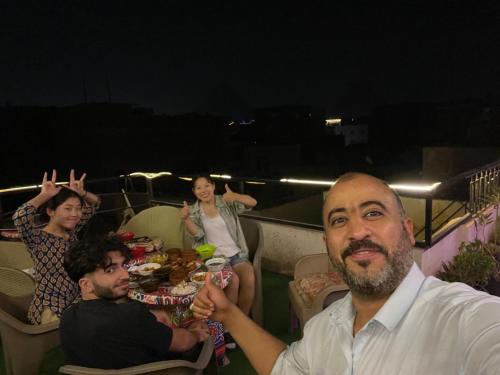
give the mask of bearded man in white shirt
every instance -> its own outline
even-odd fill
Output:
[[[301,340],[288,346],[259,327],[245,316],[207,278],[207,285],[196,298],[193,307],[196,316],[220,320],[232,334],[259,374],[395,374],[444,374],[491,375],[500,373],[500,299],[478,291],[459,283],[446,283],[431,276],[426,278],[411,258],[414,241],[412,220],[406,216],[399,197],[382,181],[366,174],[350,173],[341,177],[330,190],[323,207],[325,240],[331,262],[352,291],[344,298],[334,303],[307,323]]]

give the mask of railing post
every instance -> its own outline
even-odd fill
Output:
[[[245,181],[241,180],[239,182],[239,193],[241,194],[245,194],[244,182]]]
[[[427,197],[425,201],[425,228],[424,235],[425,245],[426,247],[430,247],[432,242],[432,199],[433,198]]]
[[[148,202],[150,208],[151,206],[151,202],[154,198],[154,194],[152,182],[152,179],[146,177],[146,183],[148,195]]]

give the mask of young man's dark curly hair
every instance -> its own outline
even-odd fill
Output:
[[[79,241],[69,248],[64,257],[64,267],[70,278],[77,283],[85,274],[93,272],[99,268],[105,268],[111,261],[107,253],[114,251],[118,251],[127,261],[131,258],[129,249],[117,235],[108,235]]]

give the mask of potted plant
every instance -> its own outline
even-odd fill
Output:
[[[494,275],[497,268],[497,264],[493,258],[483,249],[484,243],[477,239],[471,243],[462,242],[458,253],[449,264],[443,264],[443,269],[437,275],[438,278],[450,282],[462,282],[467,284],[474,288],[486,291],[486,287]]]

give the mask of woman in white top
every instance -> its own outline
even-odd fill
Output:
[[[257,204],[256,200],[250,196],[233,192],[229,187],[225,185],[226,192],[221,196],[215,194],[215,182],[208,176],[201,176],[193,179],[193,192],[197,199],[196,203],[189,207],[186,201],[181,211],[181,216],[189,233],[192,237],[194,248],[204,243],[213,243],[217,249],[215,255],[222,255],[229,259],[229,263],[233,268],[235,274],[230,284],[226,289],[226,293],[230,299],[238,305],[243,312],[249,314],[255,294],[255,277],[252,265],[248,259],[248,250],[237,214],[251,209]]]

